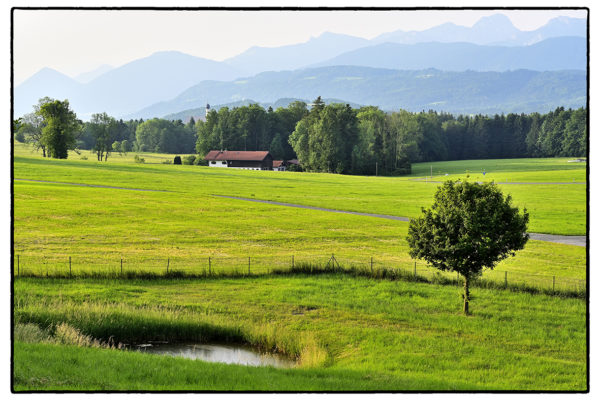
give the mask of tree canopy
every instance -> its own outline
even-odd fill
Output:
[[[588,150],[588,110],[584,108],[573,110],[560,107],[546,114],[459,115],[430,111],[412,112],[404,110],[384,111],[374,106],[364,106],[357,109],[341,103],[326,104],[319,96],[308,106],[305,102],[295,101],[274,110],[270,107],[266,110],[258,104],[232,108],[224,107],[210,112],[204,120],[189,119],[187,123],[163,119],[118,121],[105,113],[92,115],[92,120],[84,124],[81,133],[74,113],[68,109],[68,101],[61,102],[66,119],[59,123],[60,118],[49,115],[58,111],[56,100],[44,97],[34,107],[34,112],[24,115],[13,128],[16,140],[27,142],[42,150],[44,156],[55,156],[57,148],[66,157],[63,147],[93,150],[104,161],[110,151],[129,152],[190,153],[195,152],[202,156],[212,150],[269,150],[275,159],[298,159],[304,170],[311,171],[369,175],[398,175],[411,173],[411,163],[436,161],[471,159],[543,157],[585,157]],[[51,155],[49,145],[54,148]]]
[[[511,195],[505,197],[495,183],[476,183],[447,181],[437,189],[434,198],[434,203],[430,209],[422,209],[422,215],[410,221],[407,239],[411,257],[425,260],[432,266],[440,270],[457,272],[464,277],[464,313],[469,314],[469,285],[471,280],[482,273],[483,268],[493,269],[499,262],[523,248],[530,236],[526,233],[529,216],[526,210],[521,214],[517,208],[512,206]]]
[[[75,113],[70,109],[68,100],[61,101],[56,100],[46,102],[39,107],[39,114],[43,119],[44,125],[41,131],[41,144],[47,148],[48,155],[53,158],[58,158],[67,159],[69,150],[76,148],[76,139],[81,127],[81,121],[78,120]]]
[[[93,148],[96,152],[98,161],[102,161],[104,156],[104,161],[106,161],[110,153],[113,149],[113,143],[115,142],[117,126],[116,120],[105,113],[100,113],[98,114],[93,114],[90,123],[90,127],[95,143]],[[117,151],[121,151],[118,147]]]

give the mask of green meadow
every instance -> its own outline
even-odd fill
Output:
[[[93,389],[324,390],[586,390],[585,302],[581,300],[483,289],[476,290],[472,317],[461,316],[459,288],[418,283],[379,281],[334,274],[318,276],[290,276],[189,281],[171,280],[145,281],[20,279],[15,282],[15,320],[19,323],[34,323],[45,328],[53,324],[66,323],[89,335],[127,342],[155,339],[246,342],[262,348],[286,353],[298,361],[297,368],[277,369],[269,367],[214,366],[208,363],[105,349],[91,349],[36,343],[17,343],[15,355],[15,388],[20,389]]]
[[[129,342],[148,340],[238,342],[285,353],[299,361],[294,369],[222,365],[102,348],[16,338],[13,383],[16,390],[514,390],[586,390],[586,303],[582,298],[563,296],[562,291],[583,289],[586,277],[586,248],[531,240],[522,251],[483,274],[483,279],[545,289],[544,293],[474,287],[473,316],[461,316],[459,288],[454,285],[375,278],[388,269],[414,272],[435,282],[437,273],[409,256],[406,241],[408,222],[250,202],[213,196],[226,195],[362,212],[412,217],[431,204],[438,180],[461,179],[535,183],[502,185],[502,190],[530,212],[530,232],[572,235],[586,234],[586,184],[586,167],[585,163],[569,163],[567,159],[457,161],[414,165],[412,177],[373,177],[307,173],[231,170],[162,163],[175,155],[140,154],[147,162],[135,163],[133,154],[110,156],[107,162],[96,162],[93,154],[70,154],[67,160],[46,160],[26,146],[16,144],[14,158],[14,264],[14,320],[18,325],[31,323],[51,333],[62,322],[96,339]],[[288,271],[292,265],[325,266],[333,253],[342,268],[374,269],[373,277],[344,274],[272,274],[273,270]],[[138,279],[130,272],[153,274],[147,279]],[[93,373],[81,373],[96,365]]]
[[[127,187],[170,191],[183,196],[199,196],[203,199],[216,194],[286,202],[334,209],[412,217],[417,216],[422,208],[430,206],[437,184],[423,181],[430,164],[415,164],[413,177],[377,177],[347,176],[328,174],[233,170],[183,165],[135,164],[130,153],[121,160],[118,155],[109,158],[108,162],[73,160],[49,160],[32,153],[25,145],[15,148],[15,178]],[[571,235],[584,235],[586,231],[586,163],[569,163],[569,158],[549,159],[462,161],[437,163],[442,175],[434,175],[433,180],[459,179],[492,180],[499,182],[536,182],[529,185],[502,185],[503,192],[512,196],[515,205],[526,208],[531,215],[530,232]],[[487,170],[485,177],[464,172],[475,169],[476,164]],[[150,158],[152,154],[142,154],[142,158]],[[557,185],[552,182],[572,183]]]

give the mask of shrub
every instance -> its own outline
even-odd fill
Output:
[[[195,158],[194,165],[203,166],[208,166],[208,161],[203,158],[204,157],[199,156]]]
[[[140,155],[135,155],[134,160],[135,163],[145,163],[145,159],[140,157],[138,156]]]
[[[186,165],[192,165],[195,163],[196,157],[195,155],[191,155],[183,158],[183,164]]]
[[[161,163],[164,164],[172,164],[172,161],[169,159],[165,160]]]
[[[181,157],[179,156],[175,156],[173,162],[173,164],[177,165],[181,165],[182,163]]]
[[[24,133],[20,130],[16,132],[14,137],[16,141],[21,143],[25,143],[25,137]]]

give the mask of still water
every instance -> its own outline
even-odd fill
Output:
[[[238,364],[252,366],[270,366],[282,368],[289,368],[295,365],[294,361],[278,354],[268,353],[261,353],[250,347],[244,346],[213,344],[153,344],[136,345],[137,350],[149,353],[173,356],[196,360],[200,360],[230,364]]]

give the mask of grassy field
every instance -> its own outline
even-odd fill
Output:
[[[229,340],[281,351],[298,359],[299,367],[289,370],[262,368],[213,366],[203,363],[107,350],[63,348],[59,346],[16,343],[15,388],[159,389],[310,390],[585,390],[586,357],[585,338],[585,302],[580,300],[479,289],[474,292],[473,317],[461,316],[459,288],[416,283],[379,281],[335,275],[302,276],[186,281],[133,281],[20,279],[15,282],[15,320],[19,323],[36,323],[43,327],[65,322],[89,335],[124,342],[152,340]],[[91,370],[84,369],[91,359],[98,362]]]
[[[213,197],[205,192],[220,186],[215,181],[207,182],[198,188],[182,189],[192,186],[195,181],[213,179],[208,168],[191,167],[175,173],[168,169],[153,170],[151,166],[113,166],[117,168],[132,168],[127,171],[112,171],[113,181],[97,179],[92,175],[85,182],[160,189],[178,182],[178,192],[146,192],[21,181],[15,181],[15,252],[19,257],[19,270],[52,274],[67,271],[70,256],[72,271],[120,271],[122,258],[124,270],[165,270],[168,262],[170,268],[195,272],[208,269],[209,256],[213,272],[228,269],[247,270],[247,258],[251,256],[251,272],[261,272],[290,265],[292,255],[296,262],[326,263],[332,253],[341,263],[369,263],[373,256],[375,267],[388,266],[413,270],[414,261],[410,259],[406,242],[407,223],[375,218],[285,207]],[[504,281],[504,272],[508,272],[510,281],[542,281],[546,286],[552,284],[552,275],[558,278],[558,286],[577,286],[585,277],[585,248],[535,241],[531,241],[517,257],[501,263],[495,271],[487,272],[483,275]],[[40,176],[53,170],[60,177],[46,176],[37,178],[68,182],[75,181],[78,173],[88,172],[75,162],[53,164],[38,170]],[[119,180],[134,179],[137,173],[139,182],[114,183]],[[424,264],[418,264],[419,271],[428,272]],[[16,169],[22,166],[17,159]]]
[[[18,340],[15,344],[15,389],[136,390],[166,389],[257,390],[586,390],[585,300],[561,296],[561,291],[584,287],[586,276],[586,248],[530,240],[525,249],[482,276],[487,280],[549,289],[556,286],[558,296],[513,291],[474,288],[473,317],[460,315],[460,289],[455,286],[364,278],[346,274],[226,277],[222,273],[248,274],[263,274],[295,265],[325,265],[333,253],[343,267],[374,268],[375,272],[391,268],[413,271],[414,262],[408,255],[406,222],[272,205],[214,197],[218,194],[280,201],[345,210],[416,217],[421,207],[430,206],[437,183],[418,181],[430,173],[430,164],[413,165],[413,176],[396,178],[213,169],[207,167],[164,165],[173,155],[142,154],[146,164],[135,164],[132,153],[103,162],[71,154],[68,160],[45,160],[25,146],[16,145],[14,163],[14,248],[19,264],[15,265],[14,316],[17,324],[31,322],[48,329],[64,321],[94,338],[130,341],[164,338],[171,340],[229,340],[282,351],[298,359],[300,366],[291,370],[226,366],[106,349],[78,347]],[[486,178],[517,182],[546,182],[540,185],[506,185],[501,188],[512,195],[517,206],[526,206],[531,214],[530,232],[579,235],[586,233],[586,184],[554,185],[550,182],[585,182],[586,166],[563,159],[497,160],[433,163],[434,181],[452,178],[482,180],[473,170],[486,168]],[[218,277],[191,279],[102,279],[80,278],[90,273],[118,276],[130,272],[206,274],[209,267]],[[70,185],[65,182],[149,190],[145,191]],[[418,275],[432,277],[436,272],[419,262]],[[53,275],[68,276],[70,264],[74,279],[52,279]],[[23,278],[29,274],[50,278]]]

